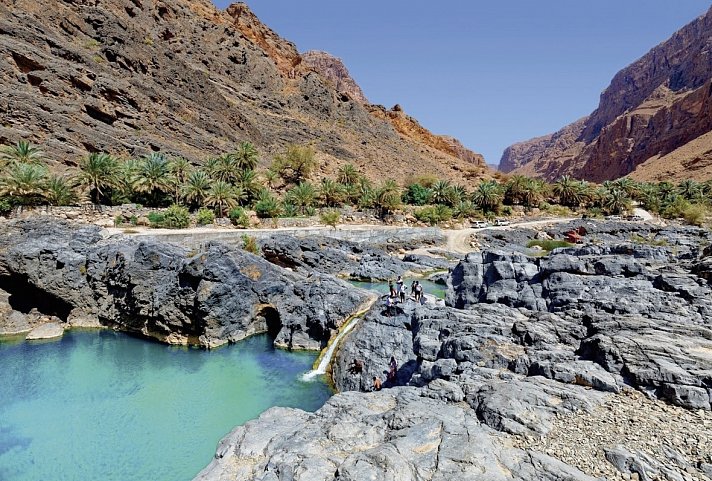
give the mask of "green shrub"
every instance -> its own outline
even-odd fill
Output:
[[[427,205],[430,201],[432,194],[431,190],[418,183],[414,183],[409,185],[406,190],[403,196],[403,201],[407,204],[420,206]]]
[[[647,238],[636,233],[631,236],[631,241],[637,244],[647,245],[652,246],[667,246],[668,244],[667,239],[655,239],[655,234],[650,234]]]
[[[196,215],[196,221],[198,225],[208,225],[213,224],[215,219],[215,215],[213,211],[205,208],[200,208]],[[231,218],[232,221],[232,217]]]
[[[271,194],[267,193],[262,195],[254,207],[256,213],[259,218],[274,218],[279,216],[280,211],[280,207],[279,203],[275,197]]]
[[[190,223],[190,215],[188,210],[186,207],[175,204],[166,209],[163,215],[163,227],[178,229],[188,227]]]
[[[341,219],[341,213],[337,210],[327,210],[321,214],[320,219],[321,223],[328,225],[336,229],[337,226]]]
[[[228,212],[228,216],[231,221],[233,225],[240,227],[245,228],[249,227],[250,222],[248,217],[245,211],[242,207],[235,207]]]
[[[114,225],[115,227],[119,227],[124,224],[124,219],[123,215],[116,215],[114,219]]]
[[[284,202],[282,206],[282,216],[288,218],[298,217],[298,211],[297,207],[293,204],[288,202]]]
[[[432,225],[442,222],[445,222],[451,220],[453,216],[453,211],[449,207],[442,205],[438,205],[434,206],[428,206],[414,213],[415,217],[420,221]]]
[[[12,205],[8,199],[3,198],[1,199],[0,200],[0,216],[6,216],[10,214],[12,210],[13,206]]]
[[[147,217],[150,223],[151,227],[163,227],[164,220],[164,216],[163,213],[159,212],[150,212]]]
[[[501,209],[501,214],[505,216],[511,216],[513,212],[513,210],[511,206],[503,206]]]
[[[555,240],[531,240],[527,245],[528,248],[539,247],[543,250],[549,252],[557,248],[562,248],[575,246],[567,241]]]
[[[138,223],[138,218],[136,215],[132,215],[129,219],[130,224],[134,226],[136,226]]]
[[[246,234],[242,234],[243,248],[244,250],[256,255],[260,255],[260,248],[256,241],[255,237],[249,236]]]
[[[705,206],[698,204],[692,204],[683,210],[682,215],[686,223],[692,225],[700,227],[703,225],[705,218],[707,212]]]

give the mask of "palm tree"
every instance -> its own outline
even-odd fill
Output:
[[[188,175],[192,169],[191,164],[184,158],[180,157],[172,160],[169,164],[169,170],[174,181],[174,203],[178,203],[180,199],[181,186],[184,184]]]
[[[359,172],[353,164],[347,164],[340,167],[338,171],[337,180],[340,183],[346,185],[355,185],[358,181],[361,176]]]
[[[451,193],[452,185],[450,181],[444,180],[437,180],[431,187],[431,202],[435,204],[449,204],[451,197]]]
[[[265,186],[272,190],[276,188],[277,182],[278,177],[279,179],[279,174],[272,169],[268,169],[262,173],[264,181]]]
[[[690,179],[681,182],[678,186],[678,193],[686,199],[690,201],[695,201],[699,200],[703,195],[703,191],[702,184]]]
[[[153,206],[157,206],[160,204],[162,195],[172,191],[174,184],[174,180],[170,172],[170,165],[165,155],[158,153],[153,153],[141,160],[133,181],[133,187],[136,192],[147,194],[149,197]]]
[[[229,154],[225,154],[217,158],[209,160],[206,166],[211,176],[217,180],[232,184],[236,181],[239,170],[237,166],[235,157]]]
[[[94,204],[99,204],[101,200],[107,197],[108,190],[117,185],[119,179],[118,175],[119,167],[117,160],[112,156],[106,153],[92,153],[79,163],[80,172],[77,177],[77,182],[81,186],[89,189],[91,199]]]
[[[44,153],[36,146],[24,140],[19,140],[16,145],[12,146],[8,145],[3,147],[0,151],[0,167],[4,164],[21,163],[35,163],[41,161]]]
[[[214,209],[216,213],[219,217],[224,217],[228,211],[238,205],[238,203],[245,194],[228,183],[221,180],[219,180],[212,183],[205,199],[205,203]]]
[[[196,170],[189,173],[183,186],[182,184],[181,193],[184,199],[190,204],[195,207],[203,205],[206,198],[207,198],[212,180],[206,172],[202,170]]]
[[[525,191],[528,185],[527,183],[530,179],[522,175],[513,175],[505,185],[505,200],[509,203],[516,205],[522,203]]]
[[[232,154],[235,163],[235,167],[240,170],[253,170],[257,167],[259,159],[259,154],[255,147],[250,142],[244,141],[238,145],[237,150]]]
[[[236,180],[236,185],[244,191],[246,195],[246,200],[249,202],[256,199],[261,191],[263,190],[263,186],[258,181],[257,175],[255,171],[250,169],[245,169],[238,172]]]
[[[472,203],[486,212],[498,212],[501,204],[504,197],[504,193],[500,185],[494,180],[480,182],[472,196]]]
[[[287,201],[297,207],[303,216],[309,208],[313,206],[317,196],[316,190],[312,184],[308,182],[301,182],[301,183],[289,190],[286,196]]]
[[[535,207],[539,205],[545,195],[546,187],[543,181],[525,177],[525,179],[519,190],[519,198],[526,207]]]
[[[0,180],[0,193],[5,196],[15,198],[18,203],[26,205],[33,205],[41,202],[44,196],[47,178],[47,169],[42,165],[23,163],[15,163],[9,170],[6,176]]]
[[[638,194],[640,186],[637,182],[629,177],[622,177],[612,182],[613,188],[623,191],[630,199],[635,198]]]
[[[579,181],[565,175],[560,178],[553,186],[553,194],[559,198],[559,204],[570,207],[579,207],[586,202],[591,195],[591,186],[587,182]]]
[[[327,207],[334,207],[338,206],[343,202],[346,195],[346,191],[344,186],[330,179],[324,178],[321,183],[319,194],[323,205]]]
[[[70,179],[55,175],[51,175],[48,180],[45,187],[45,197],[50,205],[59,206],[66,206],[74,204],[77,202],[77,195],[73,185]]]
[[[613,187],[612,189],[604,189],[601,200],[602,207],[610,214],[621,214],[629,210],[630,206],[630,199],[624,190]]]
[[[398,185],[394,180],[388,180],[374,192],[374,206],[379,209],[381,217],[385,217],[385,215],[396,210],[400,207],[402,199],[402,194]]]

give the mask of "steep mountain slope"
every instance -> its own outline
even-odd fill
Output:
[[[709,133],[712,129],[712,13],[711,9],[615,76],[610,85],[602,94],[598,108],[590,115],[552,135],[516,144],[505,151],[500,166],[503,171],[530,174],[552,179],[564,174],[595,181],[602,181],[628,175],[642,179],[658,179],[709,178],[712,171],[712,145]]]
[[[451,179],[476,178],[488,170],[478,155],[439,148],[399,132],[389,120],[371,114],[370,107],[342,93],[326,78],[305,63],[295,46],[261,23],[244,4],[236,4],[224,11],[217,10],[208,0],[33,0],[0,0],[0,116],[0,143],[26,138],[41,145],[58,166],[74,163],[89,151],[102,150],[129,157],[159,150],[200,162],[214,154],[231,150],[239,140],[251,140],[261,149],[264,163],[290,143],[312,143],[317,151],[323,173],[331,173],[343,163],[353,162],[373,178],[393,177],[401,180],[411,174],[429,172]]]

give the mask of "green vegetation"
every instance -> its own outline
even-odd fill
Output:
[[[339,223],[341,219],[341,213],[337,210],[328,210],[323,212],[320,216],[320,220],[322,224],[330,226],[335,229]]]
[[[393,180],[381,179],[379,183],[370,182],[353,163],[339,167],[334,177],[313,178],[318,166],[315,149],[307,145],[293,145],[277,156],[266,170],[257,149],[247,141],[236,144],[233,151],[198,162],[170,156],[157,152],[139,158],[121,159],[99,151],[78,160],[78,169],[61,176],[51,174],[42,149],[25,140],[0,148],[0,215],[7,215],[16,206],[54,205],[74,205],[88,201],[98,205],[140,204],[153,208],[171,208],[168,220],[154,217],[151,225],[182,226],[184,215],[177,210],[179,206],[194,213],[198,225],[210,224],[217,217],[228,217],[237,226],[249,226],[248,209],[254,210],[259,218],[314,216],[318,209],[326,209],[327,218],[334,215],[330,211],[346,206],[358,209],[373,209],[381,219],[403,210],[413,213],[420,221],[433,225],[454,219],[463,220],[509,216],[516,211],[537,212],[561,216],[586,215],[590,217],[629,214],[634,203],[664,218],[679,219],[694,225],[703,225],[708,221],[712,199],[712,181],[702,183],[689,180],[676,184],[670,182],[646,183],[624,178],[598,185],[564,176],[552,184],[519,175],[461,185],[426,174],[410,179],[402,185]]]
[[[231,221],[233,225],[240,227],[245,228],[249,227],[249,219],[245,211],[242,207],[235,207],[229,211],[228,216]]]
[[[243,248],[244,250],[256,255],[260,255],[261,250],[255,238],[246,234],[242,234]]]
[[[197,224],[202,226],[205,225],[210,225],[214,223],[215,217],[214,212],[206,208],[202,208],[197,211],[196,220]]]
[[[531,240],[527,245],[528,248],[538,247],[547,252],[549,252],[557,248],[573,247],[575,245],[568,242],[559,240]]]
[[[414,213],[415,217],[420,221],[431,225],[435,225],[441,222],[445,222],[451,220],[453,217],[453,210],[444,205],[437,205],[435,206],[428,206]]]
[[[633,243],[654,246],[667,246],[668,244],[667,239],[655,239],[654,233],[646,237],[642,236],[638,234],[634,234],[631,236],[631,240]]]

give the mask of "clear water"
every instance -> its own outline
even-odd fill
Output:
[[[171,347],[108,331],[67,333],[60,341],[44,343],[0,342],[0,481],[81,481],[88,480],[117,481],[190,480],[211,461],[218,441],[234,427],[256,417],[271,406],[290,406],[312,411],[320,408],[332,393],[323,382],[302,382],[301,375],[312,367],[316,354],[275,351],[268,336],[256,336],[235,345],[212,351]]]
[[[446,294],[446,287],[428,280],[418,279],[423,288],[425,293],[432,295],[440,299],[444,299]],[[385,294],[389,293],[389,286],[388,282],[375,282],[375,283],[355,281],[350,281],[352,284],[362,288]],[[410,294],[410,287],[413,279],[406,279],[407,294]]]

